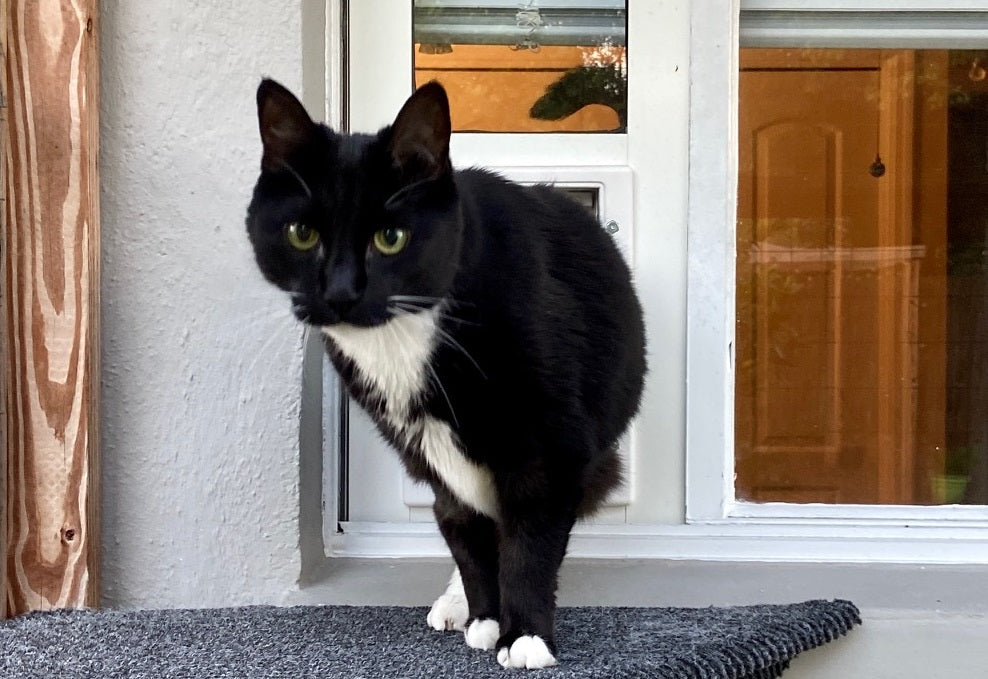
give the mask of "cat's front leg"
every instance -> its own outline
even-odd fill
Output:
[[[496,530],[494,521],[457,501],[443,487],[435,488],[436,501],[434,507],[437,522],[457,565],[457,569],[446,592],[436,602],[430,612],[429,624],[438,629],[441,621],[445,623],[453,613],[456,624],[451,628],[464,630],[466,644],[474,648],[491,650],[500,636],[499,613],[500,598],[498,578],[498,563]],[[450,609],[449,604],[455,604],[456,584],[465,596],[467,608],[466,615],[459,609]]]
[[[554,638],[555,600],[558,571],[564,556],[570,530],[575,520],[575,513],[557,508],[547,509],[544,505],[535,507],[516,506],[516,513],[510,513],[502,519],[500,545],[501,623],[502,635],[496,643],[498,661],[503,667],[534,669],[556,665],[556,647]]]

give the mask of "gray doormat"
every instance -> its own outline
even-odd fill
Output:
[[[444,677],[480,679],[524,675],[526,679],[631,678],[765,679],[778,677],[796,654],[838,638],[860,622],[858,609],[850,602],[838,600],[776,605],[695,609],[681,608],[560,608],[557,617],[558,666],[541,670],[504,670],[497,664],[494,653],[469,649],[458,632],[436,632],[427,627],[425,608],[320,606],[141,611],[64,611],[33,613],[0,623],[0,678],[239,678],[402,679]]]

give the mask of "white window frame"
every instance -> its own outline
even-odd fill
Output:
[[[861,35],[868,35],[868,46],[932,45],[956,48],[988,46],[988,2],[967,0],[911,1],[802,0],[732,0],[730,13],[709,3],[692,3],[690,192],[688,233],[687,446],[687,523],[696,527],[717,528],[736,536],[748,533],[766,538],[788,535],[806,544],[819,560],[840,561],[852,549],[860,561],[892,561],[988,563],[988,506],[896,506],[753,503],[737,501],[734,491],[734,392],[733,367],[737,167],[738,55],[739,44],[791,44],[792,39],[817,46],[861,46]],[[773,13],[820,13],[835,10],[843,19],[872,22],[858,32],[825,28],[764,31]],[[930,28],[920,12],[937,13],[950,20]],[[742,10],[752,30],[747,34],[738,21]],[[968,20],[957,24],[958,15]]]
[[[669,502],[679,508],[618,524],[578,525],[568,549],[571,557],[695,559],[720,561],[951,564],[988,564],[988,507],[911,507],[737,503],[734,498],[733,415],[734,268],[737,172],[738,54],[741,10],[755,19],[786,11],[862,13],[888,17],[897,12],[971,12],[980,20],[962,36],[954,34],[948,47],[988,47],[988,0],[731,0],[711,2],[679,0],[677,10],[689,14],[689,161],[686,235],[685,366],[685,412],[680,412],[673,395],[678,383],[658,396],[684,428],[676,432],[676,422],[640,423],[657,450],[672,448],[674,452],[643,461],[639,474],[655,483],[649,492],[674,493]],[[493,135],[460,135],[453,145],[458,161],[491,165],[539,164],[548,152],[564,164],[619,165],[661,152],[684,154],[675,114],[669,126],[661,109],[651,112],[650,128],[663,136],[660,144],[628,148],[626,136],[601,136],[589,155],[564,134],[537,138],[524,158],[503,150]],[[380,557],[449,555],[435,527],[425,523],[349,522],[344,533],[336,533],[333,433],[337,404],[332,402],[336,381],[327,368],[325,423],[328,437],[324,534],[328,556]],[[402,101],[375,100],[375,83],[350,83],[369,110],[395,111]],[[660,385],[677,375],[676,327],[657,339],[670,356]],[[411,54],[394,63],[379,63],[382,72],[409,72]],[[916,30],[910,38],[927,47],[940,33]],[[390,120],[367,120],[358,114],[353,127],[366,130]],[[905,34],[898,28],[879,37],[902,47]],[[669,234],[639,234],[653,253],[657,240],[672,238]],[[679,435],[684,436],[685,471],[678,466]],[[642,72],[642,86],[659,71]],[[833,34],[821,44],[834,44]],[[664,101],[664,109],[678,104]],[[669,258],[683,256],[677,249]],[[676,266],[672,258],[662,264]]]

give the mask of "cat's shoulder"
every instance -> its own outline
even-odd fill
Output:
[[[471,167],[456,171],[456,181],[461,193],[478,200],[481,204],[498,205],[506,209],[522,209],[537,204],[564,208],[571,205],[572,199],[549,183],[522,184],[512,180],[495,170],[481,167]]]
[[[517,186],[502,174],[492,169],[476,166],[456,170],[455,174],[455,178],[458,188],[472,190],[492,187],[499,188]]]

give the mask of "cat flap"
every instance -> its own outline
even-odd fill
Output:
[[[267,170],[291,169],[289,161],[295,150],[309,142],[317,126],[309,116],[301,103],[291,92],[274,80],[263,79],[257,91],[258,120],[263,147],[262,167]]]
[[[437,81],[431,81],[417,89],[405,103],[392,125],[389,150],[396,166],[400,167],[407,178],[412,181],[429,178],[449,169],[449,146],[451,127],[448,98],[444,89]]]

